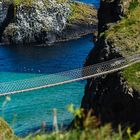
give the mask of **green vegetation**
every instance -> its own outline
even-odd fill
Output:
[[[16,140],[14,139],[25,140],[124,140],[122,139],[129,140],[139,140],[140,138],[140,132],[139,132],[135,134],[131,134],[131,130],[129,127],[125,133],[122,131],[120,126],[119,125],[118,131],[114,132],[111,128],[111,125],[106,125],[101,127],[97,127],[93,118],[88,117],[84,122],[84,129],[82,130],[78,129],[78,128],[73,130],[62,132],[54,132],[46,134],[39,134],[35,136],[31,135],[25,138],[19,138],[15,137],[13,132],[6,122],[1,119],[0,120],[0,139],[11,140],[9,139]],[[135,54],[133,53],[140,53],[140,6],[137,0],[133,0],[130,5],[129,10],[129,11],[125,17],[117,24],[113,25],[110,29],[103,34],[108,40],[109,41],[114,44],[114,46],[120,49],[123,56]],[[84,21],[96,15],[96,11],[92,8],[89,6],[79,3],[71,3],[71,7],[72,12],[69,18],[69,22],[78,21]],[[128,84],[138,91],[140,91],[140,63],[137,63],[123,70],[123,74],[124,78],[128,81]],[[81,111],[79,110],[74,111],[72,106],[70,106],[69,109],[70,112],[79,117],[81,117]],[[23,2],[22,0],[14,0],[17,5]],[[25,5],[26,4],[31,4],[32,0],[28,0],[26,1],[24,0]],[[65,2],[67,2],[67,0],[57,0],[58,3]],[[92,18],[91,21],[95,21],[96,20]]]
[[[89,22],[92,23],[90,22],[96,23],[97,21],[96,17],[97,15],[97,11],[93,8],[92,7],[85,4],[74,2],[72,4],[71,2],[70,8],[72,12],[71,13],[68,20],[70,22],[77,22],[77,21],[81,22],[83,21],[89,23]]]
[[[140,138],[140,132],[136,133],[138,134],[131,135],[131,131],[128,127],[126,136],[123,136],[121,129],[119,132],[116,133],[111,131],[113,130],[111,129],[110,125],[106,125],[106,126],[96,129],[92,129],[91,131],[91,129],[80,131],[82,130],[75,130],[63,133],[54,133],[46,135],[38,135],[34,137],[29,137],[25,139],[21,139],[24,140],[139,140]]]
[[[140,63],[136,63],[138,64],[135,64],[129,67],[123,71],[123,76],[124,74],[125,79],[127,79],[129,85],[130,85],[135,89],[138,91],[140,91]]]
[[[55,1],[59,4],[67,2],[69,2],[69,0],[57,0]]]
[[[121,126],[119,126],[117,131],[115,132],[114,132],[109,124],[101,127],[96,127],[96,123],[93,118],[89,117],[91,118],[89,118],[85,120],[86,126],[83,130],[77,129],[66,131],[61,132],[61,131],[44,134],[30,135],[24,138],[16,137],[13,133],[11,129],[9,127],[6,122],[1,119],[0,120],[0,140],[139,140],[140,138],[140,132],[135,133],[137,134],[132,134],[130,127],[129,129],[128,127],[126,131],[122,131]]]
[[[9,3],[13,2],[15,5],[20,5],[21,3],[27,5],[31,5],[34,0],[4,0],[4,2]]]
[[[130,55],[135,53],[139,53],[140,51],[140,35],[139,37],[140,31],[140,11],[140,7],[139,5],[134,9],[129,11],[126,17],[125,17],[118,23],[112,26],[109,30],[104,33],[106,34],[104,34],[109,41],[114,43],[115,47],[119,48],[121,52],[124,56],[126,55]]]
[[[12,2],[16,5],[18,5],[23,4],[27,6],[31,6],[33,3],[34,1],[34,3],[38,0],[12,0]],[[69,0],[57,0],[55,1],[59,4],[67,2],[69,2]],[[49,4],[49,0],[44,0],[44,3]],[[11,2],[11,0],[5,0],[5,2]]]
[[[0,140],[7,139],[7,140],[13,138],[15,140],[16,140],[16,136],[15,138],[14,134],[12,130],[5,121],[1,118],[0,119]]]
[[[16,5],[20,5],[21,3],[27,5],[32,5],[33,0],[13,0],[14,4]]]
[[[132,10],[136,8],[139,4],[138,0],[132,0],[131,4],[130,2],[129,10]]]
[[[75,123],[75,129],[72,129],[68,131],[62,131],[57,129],[56,128],[54,132],[48,133],[44,133],[44,130],[42,129],[43,131],[37,134],[32,135],[32,134],[24,138],[22,138],[15,136],[12,130],[5,121],[1,118],[0,119],[0,140],[139,140],[140,138],[140,132],[135,133],[137,134],[132,134],[132,132],[130,128],[129,127],[123,131],[120,125],[119,125],[117,130],[116,128],[116,131],[113,130],[110,124],[107,124],[103,126],[99,127],[100,125],[100,120],[97,118],[91,115],[92,113],[92,111],[88,111],[90,112],[85,116],[82,109],[79,109],[75,108],[73,104],[72,104],[68,106],[68,111],[71,112],[76,119],[75,122],[77,122],[82,119],[83,129],[79,128],[79,123]],[[8,98],[7,96],[6,101],[9,101],[9,97]]]
[[[71,12],[68,18],[68,22],[70,23],[73,22],[73,23],[77,22],[82,23],[82,21],[85,23],[89,24],[93,23],[96,24],[97,22],[97,10],[94,8],[90,6],[83,3],[75,2],[73,2],[69,0],[56,0],[57,5],[58,4],[67,3],[71,6],[70,7]],[[28,7],[33,6],[31,5],[37,1],[39,0],[12,0],[13,3],[17,6],[22,4],[28,6]],[[50,4],[49,0],[45,0],[43,1],[45,5],[49,7],[50,5]],[[6,0],[4,1],[8,3],[12,1],[10,0]]]
[[[120,50],[120,52],[124,57],[132,55],[136,53],[140,53],[140,5],[138,1],[139,0],[133,0],[130,5],[129,8],[129,10],[124,18],[122,18],[122,20],[116,24],[112,25],[106,32],[101,34],[101,36],[104,36],[112,45]],[[140,63],[138,63],[128,68],[123,71],[123,75],[130,86],[139,91],[140,91]]]

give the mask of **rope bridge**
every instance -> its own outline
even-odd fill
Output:
[[[47,75],[43,75],[33,78],[8,82],[4,82],[0,83],[0,96],[4,96],[21,93],[29,91],[37,90],[51,87],[65,84],[74,82],[91,78],[96,77],[107,74],[115,72],[125,68],[140,61],[140,54],[135,54],[137,55],[131,56],[126,58],[122,57],[108,61],[105,62],[92,65],[82,68],[75,69],[67,71],[51,74]]]

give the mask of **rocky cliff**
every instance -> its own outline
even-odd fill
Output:
[[[96,13],[96,9],[90,6],[86,5],[82,3],[74,2],[67,0],[35,0],[36,1],[32,1],[29,3],[14,3],[15,7],[14,14],[14,19],[12,16],[12,21],[8,22],[10,23],[5,29],[4,27],[3,37],[3,41],[9,42],[15,44],[24,44],[33,43],[46,44],[48,45],[58,41],[69,40],[75,38],[77,38],[85,34],[91,33],[95,30],[97,23]],[[12,12],[11,10],[10,13]]]
[[[90,109],[94,110],[94,114],[100,118],[102,124],[108,123],[112,122],[112,126],[116,127],[119,123],[124,125],[129,124],[136,130],[140,128],[140,75],[139,77],[140,69],[140,63],[132,66],[124,70],[110,74],[100,77],[95,78],[88,80],[85,89],[85,93],[82,102],[81,107],[88,111]],[[140,52],[140,47],[139,43],[140,31],[139,27],[140,25],[140,16],[139,12],[140,8],[139,1],[137,0],[101,0],[100,7],[98,13],[99,24],[98,29],[98,35],[95,44],[95,46],[90,53],[86,61],[85,66],[90,65],[105,61],[122,56],[124,57],[128,55],[134,54]]]

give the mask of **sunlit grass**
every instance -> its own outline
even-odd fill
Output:
[[[57,0],[55,1],[59,4],[69,2],[71,0]]]
[[[32,6],[32,4],[40,0],[12,0],[12,2],[16,5],[21,5],[22,4],[28,6]],[[68,0],[56,0],[57,3],[60,4],[65,3],[70,1]],[[41,0],[45,3],[48,4],[51,2],[48,0]],[[11,0],[6,0],[3,2],[11,3]],[[0,0],[1,1],[3,0]]]
[[[129,67],[123,71],[123,74],[129,85],[130,85],[135,89],[138,91],[140,91],[140,63],[136,63],[138,64],[135,64]]]
[[[136,53],[140,53],[140,5],[138,1],[139,0],[133,0],[130,5],[129,10],[127,13],[127,15],[121,19],[118,23],[116,23],[109,28],[108,30],[101,34],[101,36],[104,36],[112,45],[113,46],[118,49],[121,55],[125,57],[128,56],[133,55]],[[140,63],[138,63],[128,68],[123,71],[123,75],[126,80],[130,86],[139,91],[140,91],[140,75],[139,77],[140,69]]]
[[[90,20],[90,22],[94,22],[95,23],[97,19],[96,20],[97,11],[93,8],[92,7],[85,4],[73,2],[72,4],[71,2],[70,8],[72,12],[71,13],[69,17],[69,22],[75,21],[75,20],[80,22],[83,21],[87,21],[87,24]]]
[[[105,35],[106,38],[115,45],[115,47],[119,48],[121,53],[125,56],[126,55],[132,54],[138,52],[136,53],[140,52],[140,20],[140,5],[136,5],[138,6],[133,9],[132,11],[132,9],[127,13],[126,17],[122,18],[122,20],[116,24],[112,26],[103,34],[101,35]]]

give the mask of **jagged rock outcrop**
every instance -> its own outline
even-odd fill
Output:
[[[23,44],[36,43],[49,45],[54,43],[55,42],[59,41],[68,40],[82,36],[83,34],[87,34],[93,32],[95,29],[97,21],[96,18],[96,10],[92,8],[91,7],[81,3],[68,1],[50,0],[45,0],[47,1],[41,0],[35,0],[29,5],[21,4],[17,6],[16,7],[14,21],[9,24],[5,29],[3,35],[3,40],[10,41],[10,43],[17,44]],[[82,20],[84,21],[77,20],[76,24],[74,21],[79,17],[74,16],[75,12],[76,14],[76,9],[78,5],[82,5],[84,10],[84,7],[88,7],[87,9],[91,10],[89,14],[89,17],[84,17],[86,18]],[[70,19],[72,15],[76,19],[70,20]],[[85,30],[80,30],[85,26]],[[80,13],[82,14],[78,16],[80,16],[85,13]],[[82,24],[83,22],[83,26],[81,26]]]
[[[33,5],[30,7],[23,5],[18,6],[15,18],[15,22],[10,24],[9,24],[4,33],[5,37],[6,37],[10,36],[12,41],[17,44],[22,43],[26,43],[35,42],[35,40],[38,40],[40,42],[45,41],[49,43],[53,42],[55,39],[55,35],[53,35],[53,34],[61,32],[65,27],[66,25],[67,16],[69,15],[70,11],[69,6],[67,3],[57,4],[56,1],[51,1],[47,4],[50,4],[48,5],[43,1],[35,1],[31,4]]]
[[[124,77],[122,73],[124,73],[121,71],[117,72],[100,77],[95,78],[88,80],[85,88],[85,92],[81,105],[81,107],[88,111],[90,109],[94,110],[95,115],[99,117],[101,120],[102,124],[111,122],[114,127],[115,127],[119,124],[128,124],[132,125],[135,130],[138,130],[140,127],[140,95],[138,90],[130,86],[127,81]],[[95,41],[95,46],[90,53],[86,61],[85,66],[90,65],[105,61],[122,56],[123,56],[123,53],[114,45],[118,40],[113,41],[108,39],[105,35],[101,35],[103,34],[108,30],[119,23],[119,20],[121,20],[121,17],[126,15],[128,11],[131,3],[134,1],[122,0],[101,0],[101,4],[98,13],[99,24],[98,29],[99,33],[98,34],[98,39],[96,43]],[[123,44],[124,39],[120,41]]]

